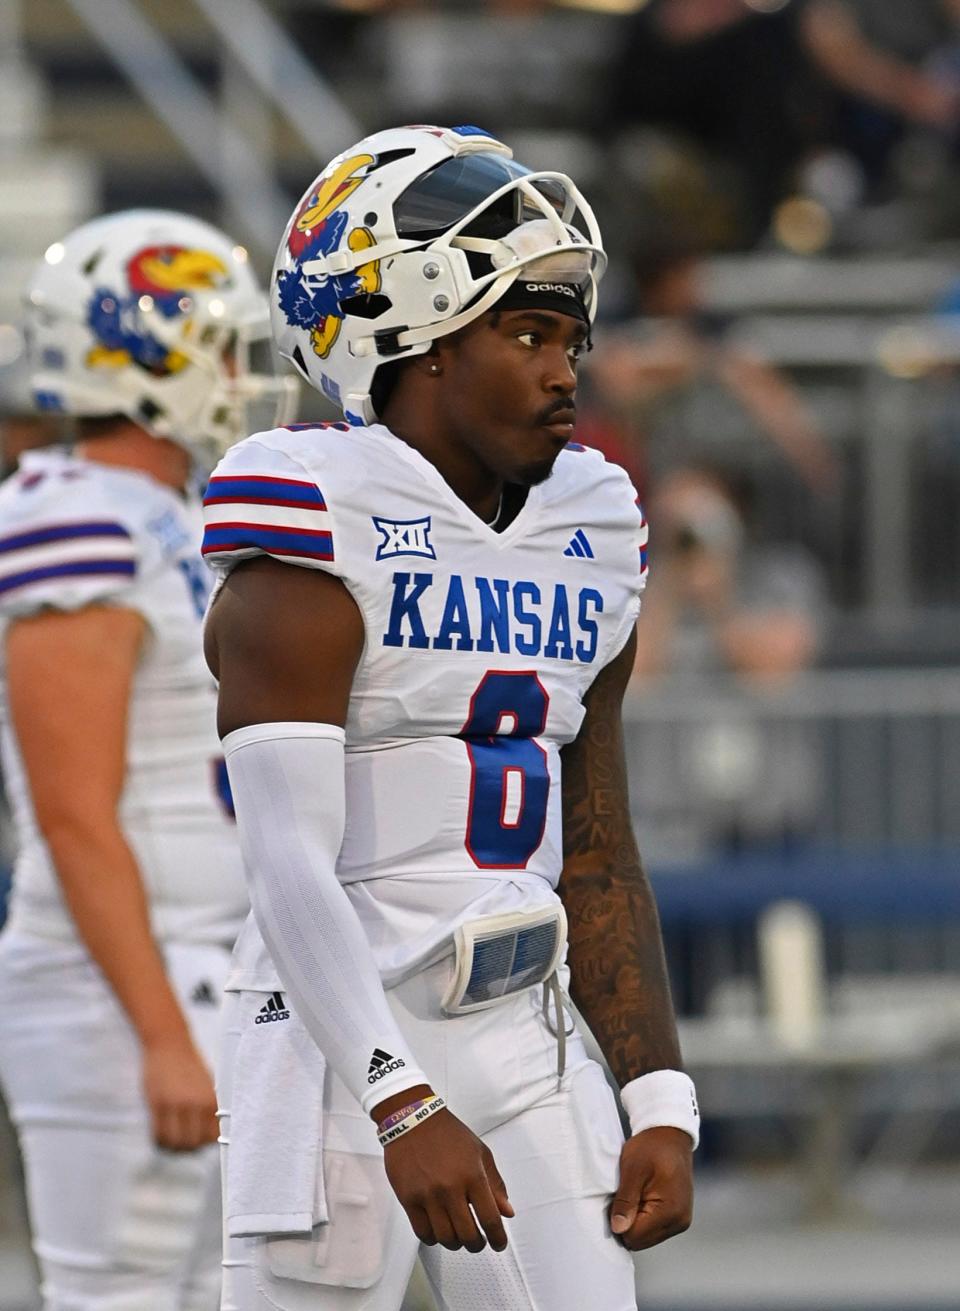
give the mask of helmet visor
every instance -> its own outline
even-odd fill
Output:
[[[394,204],[394,218],[398,237],[426,239],[442,234],[480,207],[487,198],[510,183],[529,175],[531,170],[501,155],[479,152],[447,160],[415,180],[403,191]],[[497,237],[505,235],[526,220],[542,216],[519,190],[511,189],[478,215],[476,232],[470,224],[470,235]],[[559,213],[563,212],[567,199],[563,185],[551,179],[537,179],[533,184]]]

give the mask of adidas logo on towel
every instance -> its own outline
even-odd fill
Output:
[[[196,1005],[216,1005],[216,998],[211,983],[207,980],[202,980],[197,983],[192,992],[190,998],[191,1002]]]
[[[578,529],[571,539],[567,548],[563,552],[563,556],[594,559],[594,553],[586,536],[582,529]]]
[[[255,1019],[256,1024],[270,1023],[290,1019],[290,1011],[286,1007],[282,994],[275,991],[270,997],[268,1001],[260,1010]]]
[[[375,1048],[368,1069],[368,1083],[372,1084],[394,1071],[404,1067],[406,1062],[401,1058],[395,1058],[381,1049]]]

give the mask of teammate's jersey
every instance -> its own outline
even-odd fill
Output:
[[[430,462],[380,424],[362,429],[330,424],[259,433],[229,451],[212,477],[205,501],[204,556],[221,575],[257,553],[334,574],[346,584],[363,616],[366,640],[352,689],[346,726],[346,829],[337,871],[363,921],[385,979],[392,980],[436,953],[462,918],[552,901],[562,862],[559,750],[576,737],[583,718],[582,697],[597,674],[621,649],[636,619],[644,577],[646,529],[626,474],[594,451],[574,446],[562,452],[549,479],[530,490],[524,508],[503,532],[496,532],[467,509]]]
[[[74,611],[91,604],[109,604],[138,611],[149,625],[129,707],[126,772],[119,812],[122,828],[139,863],[150,904],[154,932],[160,940],[230,942],[237,934],[248,905],[215,722],[215,688],[202,656],[202,618],[211,579],[199,556],[200,507],[144,474],[85,461],[60,451],[28,453],[0,493],[0,638],[13,621],[45,611]],[[76,935],[45,843],[37,827],[28,787],[4,697],[2,741],[3,777],[16,822],[18,846],[11,906],[11,925],[44,936],[67,939]]]

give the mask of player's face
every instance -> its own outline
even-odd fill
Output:
[[[573,438],[577,362],[586,349],[587,327],[578,318],[551,310],[523,309],[486,313],[456,337],[444,352],[445,410],[453,440],[467,449],[489,472],[504,481],[531,486],[547,478],[561,449]]]

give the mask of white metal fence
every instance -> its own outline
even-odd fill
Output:
[[[960,669],[813,671],[781,687],[754,687],[735,679],[678,679],[647,685],[630,693],[625,712],[632,809],[646,860],[653,867],[687,864],[726,851],[813,842],[843,848],[960,846]]]

